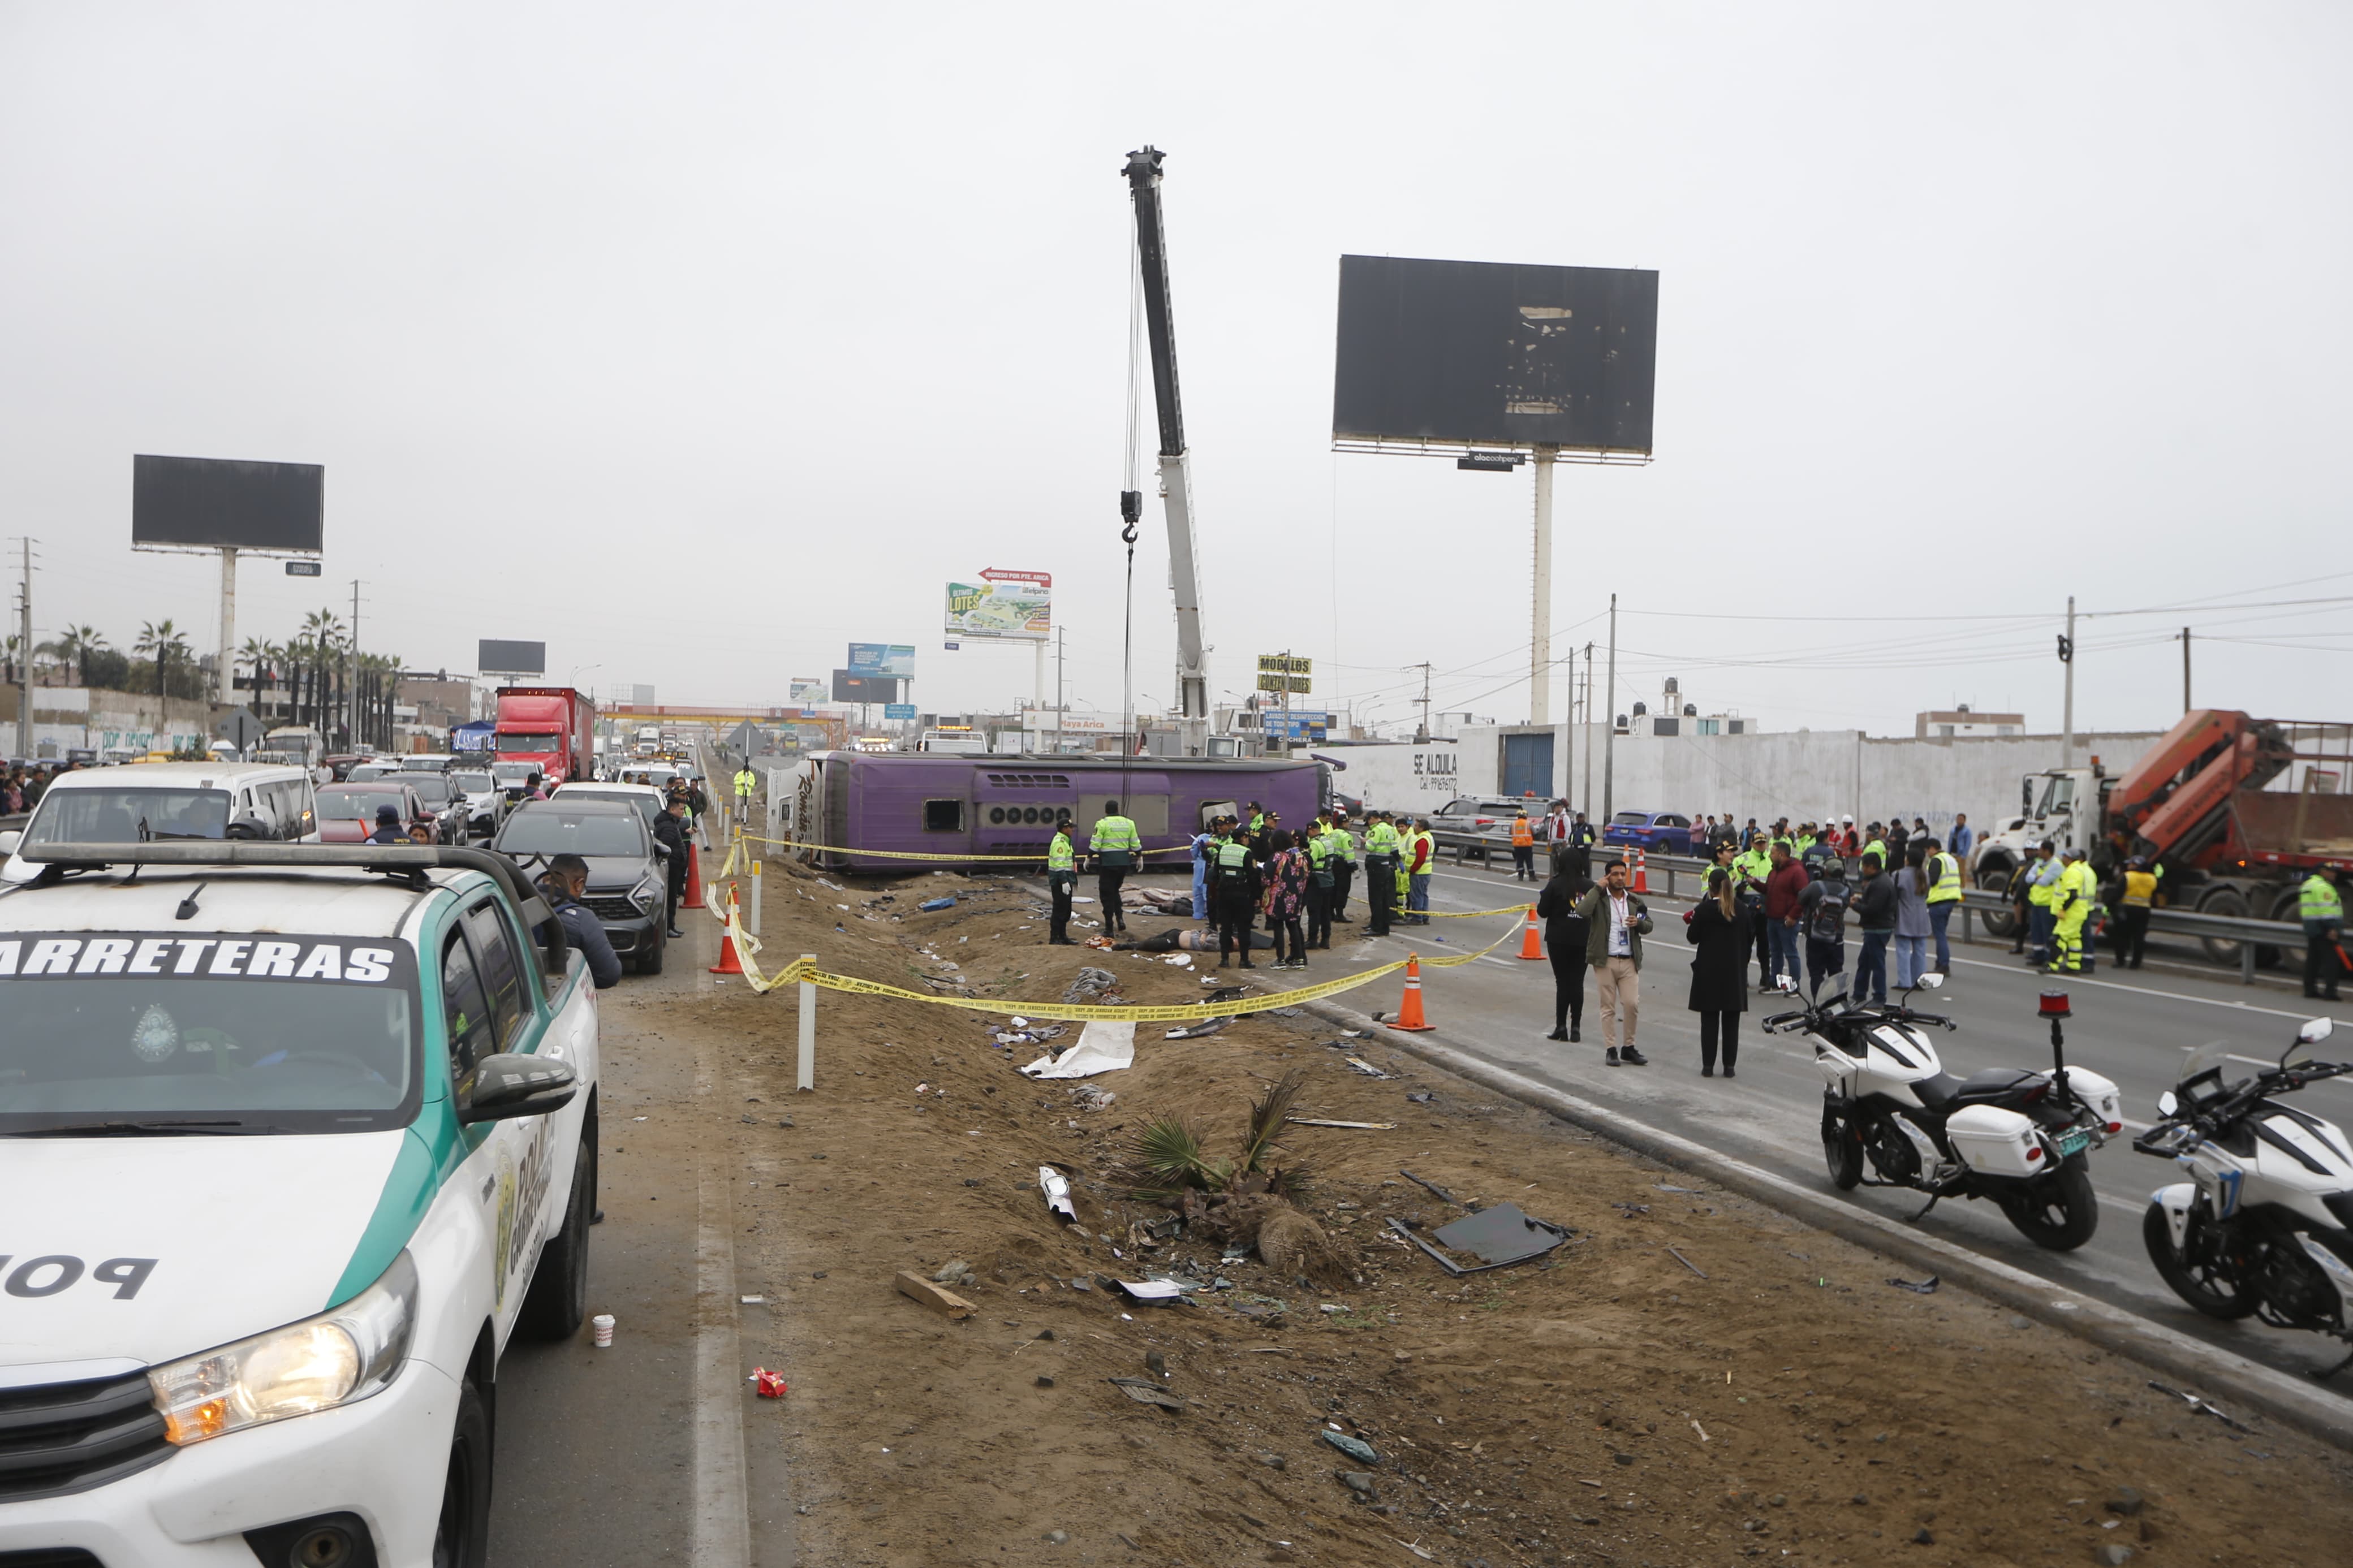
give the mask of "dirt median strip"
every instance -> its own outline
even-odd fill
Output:
[[[1955,1243],[1910,1229],[1887,1217],[1839,1202],[1766,1170],[1504,1068],[1436,1038],[1392,1031],[1368,1016],[1327,1001],[1309,1001],[1306,1009],[1344,1026],[1362,1029],[1397,1048],[1651,1158],[1705,1177],[1810,1226],[1944,1276],[2018,1311],[2161,1371],[2202,1384],[2202,1392],[2253,1409],[2353,1452],[2353,1401]]]

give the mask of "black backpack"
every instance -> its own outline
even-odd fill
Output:
[[[1844,918],[1852,898],[1851,892],[1843,883],[1822,882],[1816,885],[1820,892],[1808,919],[1807,934],[1817,941],[1836,942],[1842,941]]]

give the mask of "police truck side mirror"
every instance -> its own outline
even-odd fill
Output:
[[[498,1053],[482,1057],[473,1068],[471,1091],[457,1114],[462,1124],[542,1115],[565,1108],[577,1093],[577,1080],[570,1065],[536,1055]]]

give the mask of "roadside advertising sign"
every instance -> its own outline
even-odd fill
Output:
[[[950,582],[946,586],[944,630],[951,637],[1044,640],[1050,636],[1050,574],[991,569],[981,572],[978,583]]]
[[[1265,709],[1261,711],[1265,735],[1295,742],[1322,742],[1329,739],[1329,716],[1327,712],[1299,710]]]
[[[913,645],[891,645],[866,643],[850,643],[847,668],[854,674],[912,679],[915,649]]]
[[[913,721],[917,716],[916,705],[910,703],[892,702],[884,705],[883,717],[888,721]]]
[[[819,678],[789,678],[789,698],[792,704],[805,708],[828,700],[828,689],[826,682]]]

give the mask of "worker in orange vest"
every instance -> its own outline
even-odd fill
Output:
[[[1535,880],[1534,862],[1534,828],[1524,805],[1519,809],[1511,827],[1511,840],[1515,879]]]

